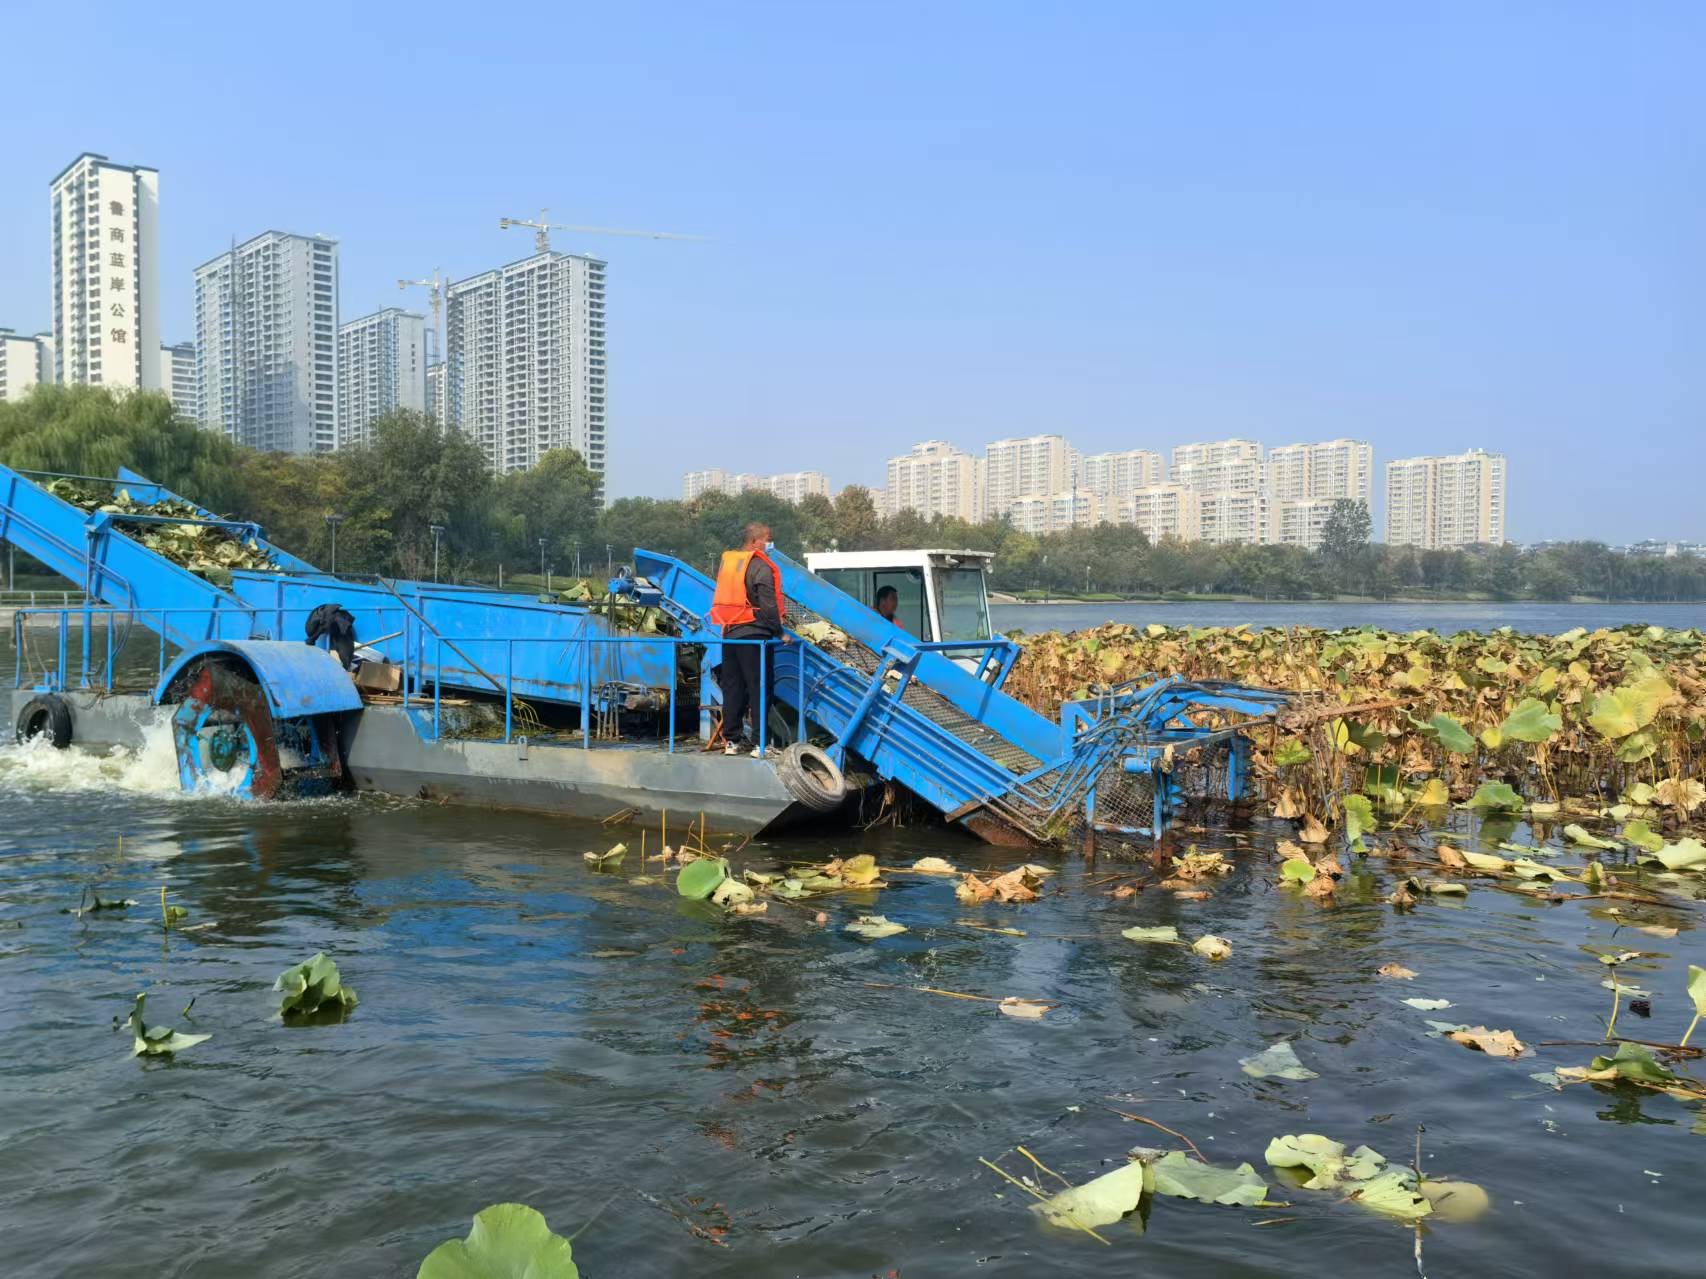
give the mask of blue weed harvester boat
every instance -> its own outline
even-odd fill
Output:
[[[1173,678],[1127,682],[1063,704],[1051,719],[1002,691],[1018,646],[989,632],[982,557],[954,552],[884,553],[893,563],[823,564],[821,575],[777,552],[789,606],[787,644],[773,644],[765,671],[774,705],[756,756],[726,757],[714,749],[721,701],[714,674],[727,642],[707,623],[714,583],[681,559],[639,548],[601,600],[573,603],[468,586],[325,572],[267,541],[258,525],[224,519],[125,469],[114,479],[41,475],[0,467],[0,538],[81,587],[82,602],[12,608],[13,679],[6,707],[21,736],[47,736],[57,745],[139,748],[168,722],[184,788],[260,798],[360,789],[603,819],[615,811],[702,813],[721,830],[760,832],[807,818],[849,820],[872,787],[897,788],[990,843],[1030,845],[1101,835],[1155,837],[1189,797],[1240,799],[1248,788],[1248,741],[1238,728],[1279,713],[1287,696],[1270,690]],[[161,529],[213,531],[264,568],[187,567],[162,549]],[[326,605],[346,612],[361,650],[353,673],[328,647],[303,642],[307,617]],[[919,586],[911,631],[883,620],[862,601],[883,574]],[[93,487],[128,501],[67,501]]]

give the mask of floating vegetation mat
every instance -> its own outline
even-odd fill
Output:
[[[1546,636],[1513,632],[1397,633],[1373,629],[1178,628],[1108,624],[1087,631],[1028,636],[1006,689],[1051,716],[1063,700],[1091,696],[1098,688],[1168,675],[1235,681],[1294,691],[1298,704],[1277,724],[1251,728],[1256,778],[1272,814],[1309,823],[1356,825],[1345,798],[1365,797],[1376,807],[1428,807],[1454,803],[1544,811],[1548,805],[1615,818],[1618,804],[1659,808],[1662,820],[1688,819],[1706,800],[1706,789],[1696,780],[1706,762],[1706,637],[1699,631],[1635,625]]]

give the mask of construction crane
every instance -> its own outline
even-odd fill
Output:
[[[534,220],[504,217],[500,219],[500,229],[508,229],[512,227],[526,227],[535,229],[536,252],[543,253],[550,251],[549,232],[558,231],[585,234],[627,236],[662,240],[703,241],[709,237],[643,230],[560,224],[551,224],[546,219],[549,209],[540,209],[540,219]]]
[[[406,289],[410,287],[422,287],[428,290],[433,323],[433,329],[437,337],[439,358],[443,359],[443,333],[441,325],[441,315],[447,281],[443,277],[441,268],[435,267],[431,277],[427,279],[413,280],[398,279],[398,289]]]

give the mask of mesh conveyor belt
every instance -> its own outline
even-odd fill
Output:
[[[937,692],[915,681],[909,681],[902,699],[905,704],[989,759],[1017,775],[1029,773],[1039,767],[1040,761],[965,713]],[[825,650],[868,677],[875,674],[881,663],[880,655],[853,637],[848,635],[845,647]],[[785,621],[791,629],[825,620],[809,609],[790,603]]]

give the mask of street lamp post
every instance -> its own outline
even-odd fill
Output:
[[[1043,579],[1044,599],[1045,604],[1049,602],[1048,561],[1048,557],[1045,552],[1042,557],[1042,575]]]
[[[440,540],[446,528],[442,525],[435,523],[429,526],[433,539],[433,573],[432,580],[436,583],[439,579],[440,555]]]
[[[607,554],[607,577],[613,576],[613,549],[611,544],[607,544],[606,548]]]
[[[337,544],[338,528],[345,517],[342,513],[327,513],[324,518],[330,531],[331,543],[331,555],[330,572],[335,575],[337,571]]]
[[[540,550],[540,575],[543,580],[546,575],[546,538],[542,537],[537,539]]]
[[[1091,589],[1090,578],[1091,566],[1087,564],[1085,567],[1085,595],[1090,594]]]
[[[576,578],[582,577],[582,569],[580,547],[578,540],[574,545],[574,571]]]

